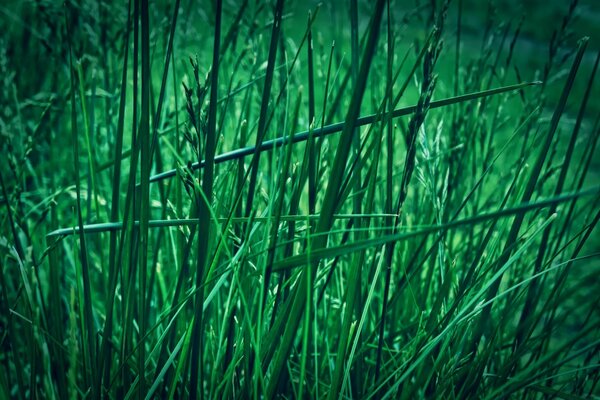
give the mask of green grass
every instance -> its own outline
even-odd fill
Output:
[[[594,2],[533,2],[520,6],[514,0],[403,2],[387,0],[313,3],[230,1],[33,2],[28,0],[0,6],[0,17],[6,33],[0,43],[0,151],[0,398],[144,398],[377,398],[583,399],[600,397],[600,299],[598,295],[600,195],[597,142],[600,135],[596,75],[600,59],[597,28],[592,22],[600,13]]]

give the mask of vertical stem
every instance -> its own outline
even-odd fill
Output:
[[[202,358],[203,336],[202,327],[203,323],[204,281],[210,235],[210,213],[209,208],[212,202],[212,197],[214,174],[214,163],[216,139],[217,101],[219,66],[219,57],[221,22],[222,0],[217,0],[212,68],[210,73],[211,81],[211,86],[208,121],[208,127],[205,150],[205,164],[202,182],[202,189],[206,201],[198,200],[199,219],[198,250],[196,276],[196,286],[198,290],[195,301],[195,313],[192,331],[192,337],[194,341],[192,346],[190,384],[190,398],[194,400],[198,397],[198,385],[200,385],[200,399],[204,396],[203,384],[204,376],[204,367]]]

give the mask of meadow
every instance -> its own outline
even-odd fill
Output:
[[[346,1],[158,0],[7,0],[0,4],[0,252],[0,399],[205,399],[317,398],[340,399],[600,399],[600,160],[599,156],[600,112],[596,74],[600,58],[600,8],[595,1],[353,0]]]

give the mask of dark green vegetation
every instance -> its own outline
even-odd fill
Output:
[[[467,0],[410,2],[379,0],[310,4],[300,1],[163,1],[135,0],[127,1],[6,1],[0,7],[3,34],[0,45],[0,398],[423,398],[589,398],[599,394],[600,364],[599,219],[598,138],[600,133],[597,83],[600,9],[593,2],[530,2],[518,8],[515,1],[472,2]]]

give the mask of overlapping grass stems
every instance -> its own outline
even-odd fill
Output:
[[[574,44],[570,36],[578,1],[570,2],[550,39],[548,59],[537,73],[520,65],[520,33],[528,19],[502,25],[489,14],[478,51],[463,44],[464,1],[433,2],[400,16],[397,3],[387,0],[341,5],[334,11],[350,22],[338,36],[325,5],[311,9],[289,2],[209,2],[200,14],[196,2],[133,0],[107,14],[108,3],[68,2],[35,11],[43,15],[8,36],[26,73],[32,55],[23,34],[40,41],[47,29],[58,27],[56,50],[42,40],[54,62],[30,80],[25,73],[10,95],[0,97],[4,115],[0,145],[7,158],[0,161],[1,208],[0,223],[0,398],[419,398],[585,398],[597,394],[600,377],[600,300],[594,283],[599,272],[596,227],[600,217],[600,189],[594,169],[600,119],[589,112],[600,55],[586,62],[587,37]],[[292,26],[289,10],[308,13],[306,27]],[[576,86],[587,86],[579,97]]]

